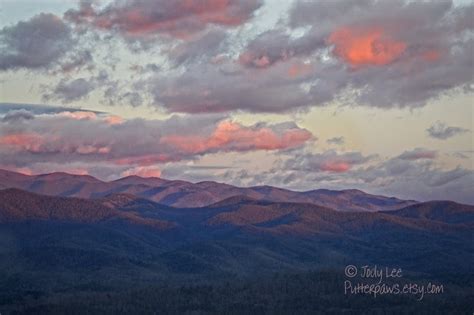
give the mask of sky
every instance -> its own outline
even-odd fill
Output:
[[[32,174],[60,171],[91,175],[105,181],[131,175],[198,181],[210,180],[242,186],[269,185],[302,191],[321,188],[338,189],[360,189],[370,193],[420,200],[447,199],[474,205],[473,93],[474,89],[474,1],[389,1],[361,0],[354,1],[212,0],[114,0],[110,1],[90,0],[75,1],[53,0],[0,0],[0,168]]]

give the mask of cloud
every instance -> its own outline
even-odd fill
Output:
[[[282,19],[275,29],[262,31],[257,27],[254,33],[242,26],[236,32],[229,29],[241,26],[253,17],[260,8],[267,9],[261,0],[146,1],[138,0],[115,0],[98,6],[95,1],[83,0],[77,8],[67,11],[62,20],[52,14],[40,14],[27,21],[3,28],[0,32],[0,40],[5,52],[0,55],[0,69],[47,68],[54,64],[56,73],[70,73],[83,69],[92,69],[100,57],[103,46],[98,39],[113,43],[114,36],[119,35],[129,41],[143,41],[151,45],[160,44],[155,51],[134,51],[147,58],[158,52],[160,69],[156,66],[145,75],[128,79],[121,77],[102,84],[83,76],[58,79],[58,84],[50,89],[45,99],[69,102],[86,99],[89,94],[100,87],[104,90],[103,100],[108,104],[154,105],[170,112],[194,113],[239,111],[281,113],[303,110],[313,106],[324,106],[334,101],[382,108],[401,107],[419,107],[455,89],[469,93],[474,77],[471,69],[474,62],[472,16],[474,4],[456,6],[448,1],[435,2],[375,1],[295,1],[286,19]],[[119,60],[125,56],[117,52],[115,56]],[[151,70],[143,65],[143,71]],[[84,27],[91,32],[82,32]]]
[[[414,107],[423,106],[428,100],[438,97],[451,89],[464,86],[471,83],[474,77],[472,71],[465,71],[474,63],[471,37],[467,35],[473,31],[474,25],[466,21],[467,17],[473,10],[474,6],[454,7],[451,2],[359,1],[333,1],[308,3],[298,2],[291,15],[292,22],[311,27],[309,34],[322,32],[328,44],[333,45],[332,54],[342,65],[347,64],[347,86],[356,91],[355,102],[377,107]],[[300,16],[330,14],[338,11],[343,13],[336,16],[329,16],[311,20],[304,18],[298,22]]]
[[[247,67],[262,68],[266,68],[280,61],[286,61],[296,55],[302,55],[307,54],[318,48],[322,48],[324,44],[322,41],[314,41],[311,43],[303,43],[299,40],[295,40],[282,29],[277,29],[275,30],[270,30],[262,33],[248,43],[245,49],[239,56],[239,62]]]
[[[453,89],[463,87],[473,81],[471,66],[474,61],[473,46],[469,34],[474,28],[465,15],[473,6],[461,9],[444,2],[407,3],[400,1],[383,2],[361,1],[337,1],[301,2],[295,4],[290,14],[289,30],[283,27],[262,33],[251,39],[240,53],[236,61],[229,60],[216,64],[198,62],[187,67],[186,71],[158,76],[150,79],[147,83],[156,106],[163,106],[171,112],[218,112],[240,110],[255,112],[287,112],[312,106],[323,106],[344,96],[349,96],[351,103],[383,108],[398,107],[419,107]],[[307,30],[300,36],[294,36],[290,31],[303,27]]]
[[[57,100],[61,100],[67,103],[68,102],[76,101],[85,98],[88,94],[94,90],[95,86],[92,82],[82,78],[69,81],[62,79],[54,89],[51,94],[45,95],[44,99],[47,100],[55,99]]]
[[[312,99],[312,95],[301,85],[306,76],[292,77],[288,75],[292,64],[283,64],[270,68],[264,73],[254,69],[246,69],[234,68],[232,61],[225,61],[219,64],[194,64],[187,67],[185,72],[160,74],[153,76],[143,84],[148,90],[157,106],[162,106],[172,112],[198,113],[207,112],[222,112],[238,110],[244,110],[254,112],[284,112],[308,105]],[[314,98],[323,102],[331,100],[335,96],[324,92]]]
[[[430,159],[435,159],[437,155],[437,152],[433,150],[429,150],[421,148],[417,148],[415,149],[410,151],[406,151],[401,154],[398,158],[404,160],[411,160]]]
[[[392,158],[366,169],[359,170],[357,174],[346,174],[356,179],[360,178],[364,180],[366,184],[359,184],[362,189],[370,189],[382,194],[391,194],[403,198],[423,200],[435,200],[446,199],[455,200],[461,202],[474,204],[474,199],[472,194],[474,175],[474,171],[460,167],[447,170],[436,166],[431,160],[402,160],[398,158]]]
[[[288,159],[285,164],[284,169],[287,169],[314,173],[321,172],[326,172],[343,173],[348,171],[354,166],[363,164],[371,160],[375,156],[364,156],[359,152],[353,152],[339,153],[333,149],[322,153],[318,153],[316,154],[312,153],[300,154],[292,159]]]
[[[338,137],[335,137],[331,138],[326,141],[328,144],[341,145],[343,145],[345,142],[345,138],[342,136]]]
[[[97,88],[102,86],[109,82],[109,78],[108,73],[102,70],[98,75],[90,78],[80,78],[68,80],[69,79],[61,79],[56,86],[49,91],[43,94],[43,100],[46,101],[55,100],[59,100],[68,103],[79,100],[87,98],[91,92],[92,92]]]
[[[331,33],[328,39],[328,43],[334,45],[334,54],[341,58],[352,66],[356,67],[366,65],[385,65],[393,62],[400,57],[407,47],[406,43],[392,39],[385,35],[382,28],[367,29],[363,28],[357,29],[347,27],[343,27]]]
[[[182,136],[176,135],[164,136],[159,142],[165,144],[183,151],[194,154],[199,154],[216,150],[231,151],[272,150],[279,150],[299,147],[312,138],[312,135],[308,131],[300,129],[294,124],[275,125],[270,127],[265,124],[260,124],[250,127],[245,127],[237,123],[227,120],[219,123],[211,135],[206,137],[191,135]]]
[[[468,129],[460,128],[461,127],[447,126],[445,123],[438,121],[431,126],[427,129],[426,130],[429,136],[436,139],[443,140],[453,137],[457,135],[465,133],[470,131]]]
[[[473,150],[465,150],[463,151],[459,151],[452,153],[452,156],[456,157],[460,159],[470,159],[474,152]]]
[[[227,36],[226,32],[220,29],[213,29],[195,38],[190,39],[179,44],[172,49],[168,51],[169,58],[173,61],[175,65],[180,65],[185,62],[189,62],[196,61],[204,57],[212,57],[218,53],[220,47]]]
[[[186,38],[205,29],[210,25],[215,25],[227,27],[232,27],[242,24],[251,18],[253,14],[263,3],[259,0],[213,0],[191,1],[182,0],[172,1],[161,0],[157,1],[143,1],[139,0],[115,1],[101,9],[96,9],[91,1],[81,1],[79,9],[71,9],[65,13],[65,18],[75,23],[89,25],[98,29],[115,31],[129,38],[144,37],[157,34],[164,34],[180,38]]]
[[[59,113],[58,116],[66,117],[77,120],[80,120],[84,119],[88,120],[92,120],[97,118],[97,114],[93,112],[87,111],[65,111]]]
[[[145,170],[158,164],[195,159],[205,155],[222,152],[278,151],[300,147],[312,139],[311,133],[292,123],[269,124],[261,123],[251,126],[245,126],[221,115],[206,115],[198,117],[186,116],[173,116],[165,120],[146,120],[140,119],[124,120],[112,115],[82,111],[77,112],[62,112],[37,116],[26,124],[11,124],[0,120],[0,158],[3,164],[13,165],[17,167],[31,167],[41,164],[81,163],[93,167],[104,163],[115,166],[119,173],[134,168],[141,167]]]
[[[426,184],[432,187],[444,186],[445,185],[460,178],[474,173],[472,171],[458,167],[449,171],[439,172],[432,172],[427,174],[425,180]]]
[[[22,21],[12,26],[6,26],[0,30],[0,45],[2,48],[0,54],[0,70],[35,69],[46,68],[56,63],[74,46],[74,42],[70,28],[58,17],[52,14],[41,13],[26,21]]]
[[[12,114],[16,111],[26,111],[31,113],[34,115],[50,115],[68,111],[74,112],[81,111],[82,109],[74,107],[52,106],[48,105],[30,104],[8,103],[0,103],[0,116],[4,117],[10,114]],[[105,114],[99,111],[87,110],[88,112],[92,112],[96,114]]]
[[[19,149],[34,153],[39,152],[41,147],[44,142],[44,140],[42,136],[36,133],[12,133],[10,134],[5,134],[0,137],[0,146],[3,146],[5,148],[19,148]]]
[[[29,120],[34,119],[34,114],[27,110],[23,109],[18,109],[20,110],[12,110],[6,113],[6,114],[2,119],[3,122],[8,122],[17,123],[23,120]]]
[[[332,150],[319,153],[306,152],[301,149],[299,154],[278,154],[279,158],[267,167],[248,171],[248,168],[227,170],[224,176],[227,182],[243,185],[272,185],[297,190],[304,190],[321,188],[341,190],[357,188],[371,193],[423,201],[446,199],[466,203],[474,204],[474,199],[472,192],[474,185],[474,171],[460,166],[453,168],[444,168],[437,165],[435,160],[431,158],[404,158],[417,155],[413,153],[403,155],[408,152],[422,152],[418,150],[407,151],[393,157],[383,158],[376,156],[365,156],[358,152],[339,152]],[[426,151],[433,151],[428,149],[422,149]]]
[[[60,70],[64,73],[68,73],[79,70],[86,66],[90,70],[94,68],[93,61],[93,56],[91,50],[84,50],[78,51],[73,53],[68,59],[63,61],[60,65]]]
[[[116,115],[109,115],[103,120],[110,125],[114,125],[123,123],[124,121],[125,120],[121,117]]]

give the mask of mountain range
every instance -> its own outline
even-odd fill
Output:
[[[105,306],[118,293],[117,301],[124,300],[123,294],[132,288],[141,291],[140,296],[155,296],[156,284],[163,284],[159,292],[168,292],[170,299],[186,296],[181,286],[191,283],[198,285],[223,284],[222,290],[228,290],[230,283],[278,274],[307,276],[308,272],[321,271],[339,279],[331,288],[338,291],[345,265],[375,265],[403,268],[404,274],[418,279],[444,281],[449,292],[460,292],[472,284],[472,262],[474,258],[473,232],[474,228],[474,206],[447,201],[420,202],[367,194],[358,190],[316,190],[296,192],[268,186],[243,188],[212,182],[193,183],[155,178],[127,177],[107,183],[90,176],[57,173],[31,176],[0,170],[0,312],[50,313],[51,308],[71,311],[70,301],[97,299]],[[447,309],[469,309],[470,304],[465,302],[472,297],[468,291],[456,296],[449,295]],[[143,307],[157,298],[131,298],[127,295],[125,299],[134,305],[130,310],[145,313]],[[212,302],[208,301],[196,312],[191,304],[188,312],[201,314]],[[283,285],[301,287],[302,280],[292,280]],[[308,289],[318,287],[312,281]],[[124,311],[115,309],[111,313]],[[224,300],[232,297],[219,297]]]
[[[281,202],[308,203],[333,209],[339,211],[382,211],[399,209],[417,202],[412,200],[402,200],[392,197],[387,197],[368,194],[356,189],[337,191],[333,190],[321,189],[299,192],[268,186],[258,186],[243,188],[221,183],[208,181],[196,183],[192,183],[180,180],[167,180],[159,178],[144,178],[136,176],[129,176],[113,181],[105,182],[88,175],[73,175],[65,173],[55,173],[31,176],[4,170],[0,170],[0,188],[16,188],[41,194],[64,197],[101,198],[112,194],[123,193],[130,194],[166,205],[176,207],[200,207],[207,206],[234,196],[243,196],[258,200]]]

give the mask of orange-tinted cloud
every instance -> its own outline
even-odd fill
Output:
[[[223,121],[217,125],[216,129],[209,137],[172,135],[166,136],[161,139],[161,144],[166,144],[188,153],[198,154],[214,150],[234,150],[238,151],[251,150],[272,150],[292,148],[302,145],[307,141],[312,138],[312,134],[306,130],[302,129],[292,129],[284,131],[280,136],[270,128],[250,128],[231,121]]]
[[[334,53],[352,66],[357,67],[367,65],[385,65],[391,63],[401,56],[407,47],[407,44],[392,38],[380,28],[372,28],[368,29],[356,28],[342,27],[333,32],[328,39],[328,43],[334,45]]]
[[[104,120],[107,124],[111,125],[115,125],[120,124],[124,122],[124,119],[122,117],[114,115],[109,115],[111,116],[107,116]]]
[[[340,173],[348,171],[351,167],[351,166],[348,162],[340,161],[327,161],[323,163],[322,163],[320,167],[320,168],[322,171],[326,171]]]
[[[40,148],[43,143],[43,138],[41,135],[34,133],[18,133],[16,134],[11,134],[0,137],[0,146],[11,146],[17,149],[33,152],[39,152]]]

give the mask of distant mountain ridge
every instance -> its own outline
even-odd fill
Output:
[[[448,233],[462,229],[474,228],[474,206],[464,205],[449,201],[431,201],[408,206],[398,210],[381,212],[343,212],[310,203],[278,202],[266,200],[259,200],[241,195],[231,197],[208,206],[195,208],[177,208],[164,205],[126,193],[113,194],[101,198],[91,199],[42,195],[14,188],[0,190],[0,223],[35,221],[39,220],[63,222],[73,222],[89,224],[103,224],[118,222],[140,226],[147,226],[165,230],[174,228],[178,229],[190,229],[196,232],[195,237],[212,231],[230,227],[258,232],[274,234],[306,235],[331,234],[338,235],[349,234],[369,228],[375,230],[380,228],[434,231]]]
[[[169,180],[158,178],[144,178],[137,176],[129,176],[109,182],[105,182],[88,175],[73,175],[65,173],[55,173],[30,176],[0,169],[0,188],[15,188],[46,195],[69,197],[92,198],[100,198],[112,194],[121,193],[130,194],[157,202],[161,204],[176,207],[199,207],[211,205],[233,196],[243,196],[259,200],[267,200],[277,202],[284,202],[307,203],[329,208],[339,211],[384,211],[400,209],[409,205],[416,204],[416,201],[368,194],[358,190],[347,190],[337,191],[321,189],[299,192],[270,186],[238,187],[222,183],[208,181],[196,183],[192,183],[180,180]]]

